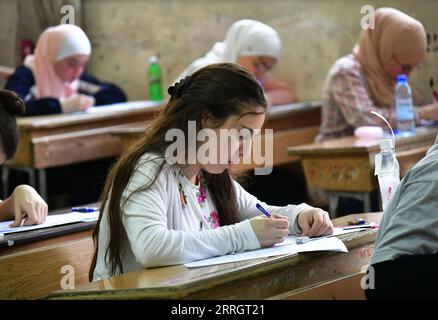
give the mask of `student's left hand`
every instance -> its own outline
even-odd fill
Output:
[[[328,212],[318,208],[311,208],[303,210],[299,213],[298,218],[298,225],[303,232],[303,236],[315,237],[319,236],[328,235],[333,233],[333,225],[329,217]]]
[[[46,203],[37,192],[35,189],[30,186],[26,185],[21,185],[16,187],[10,198],[13,204],[15,215],[14,223],[11,224],[10,227],[17,227],[21,225],[24,219],[24,225],[30,225],[39,224],[43,223],[46,219],[48,211],[48,207]]]

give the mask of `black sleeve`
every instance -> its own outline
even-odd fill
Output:
[[[99,81],[99,80],[89,74],[85,73],[81,76],[81,80],[87,82],[100,86],[100,90],[96,93],[92,95],[96,101],[96,106],[124,102],[128,99],[122,89],[117,86],[113,84]]]
[[[59,100],[54,98],[48,98],[36,99],[32,97],[26,100],[26,98],[29,94],[31,88],[35,85],[35,81],[31,70],[23,66],[19,66],[15,71],[14,74],[10,76],[5,86],[5,89],[13,91],[17,93],[25,102],[26,108],[26,112],[25,116],[45,115],[50,114],[54,114],[61,113],[61,109]]]
[[[58,99],[52,98],[43,98],[41,99],[33,99],[26,102],[25,101],[26,107],[26,112],[25,116],[33,116],[42,115],[57,114],[62,113],[62,111],[60,103]]]

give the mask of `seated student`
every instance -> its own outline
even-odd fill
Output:
[[[34,55],[27,56],[23,66],[18,67],[7,82],[5,88],[17,93],[26,103],[26,116],[53,114],[67,112],[81,111],[93,105],[102,105],[126,101],[126,97],[122,90],[113,84],[101,82],[87,73],[83,72],[91,53],[91,47],[88,37],[77,25],[64,24],[46,29],[41,35],[37,42]]]
[[[269,73],[280,57],[281,46],[281,42],[277,32],[272,28],[260,22],[247,19],[237,21],[231,25],[226,34],[224,41],[216,43],[211,50],[203,57],[195,61],[179,75],[178,79],[182,79],[186,76],[190,75],[201,68],[213,63],[226,62],[234,62],[244,67],[256,76],[264,89],[270,105],[279,105],[294,102],[296,98],[289,85],[282,81],[276,79]]]
[[[230,175],[230,169],[236,155],[243,156],[243,139],[228,145],[228,155],[214,149],[224,145],[222,130],[245,129],[251,132],[262,127],[267,109],[267,103],[262,89],[254,76],[236,64],[225,63],[208,65],[169,88],[170,100],[159,117],[155,119],[144,137],[121,157],[109,175],[102,196],[101,213],[93,236],[96,248],[90,272],[90,279],[103,279],[114,275],[144,268],[179,264],[189,261],[269,246],[281,242],[289,233],[316,236],[332,233],[333,227],[327,212],[304,204],[275,207],[260,203],[273,214],[271,218],[262,215],[256,207],[258,200],[242,188]],[[203,129],[214,132],[219,140],[208,152],[222,161],[207,161],[201,157],[191,158],[183,151],[170,152],[173,141],[166,136],[177,129],[181,136],[180,145],[199,154],[203,144],[190,140],[189,127],[196,131],[195,137]]]
[[[21,225],[24,219],[24,225],[30,225],[43,223],[47,216],[47,205],[44,201],[33,188],[27,185],[21,185],[16,187],[14,191],[8,198],[3,201],[0,200],[0,220],[15,220],[11,227],[17,227]],[[0,90],[0,166],[7,160],[13,157],[17,148],[18,140],[18,131],[15,116],[23,114],[25,109],[24,103],[15,93],[3,90]]]
[[[398,299],[402,298],[427,299],[437,299],[438,277],[438,216],[437,212],[438,200],[438,136],[435,143],[428,151],[425,157],[416,164],[405,176],[387,207],[380,224],[368,276],[369,280],[368,284],[369,288],[365,291],[368,299]]]
[[[333,65],[328,74],[325,85],[322,112],[322,122],[319,134],[316,139],[318,141],[345,136],[353,134],[355,128],[367,125],[383,126],[382,120],[369,112],[373,110],[383,115],[392,125],[396,126],[396,115],[393,102],[396,76],[400,74],[409,75],[413,68],[418,65],[424,60],[426,53],[426,33],[421,23],[413,18],[395,9],[389,8],[380,8],[375,11],[375,20],[374,29],[362,30],[358,44],[353,48],[353,53],[341,58]],[[438,120],[438,104],[417,107],[424,102],[414,93],[414,101],[417,123],[422,119]]]

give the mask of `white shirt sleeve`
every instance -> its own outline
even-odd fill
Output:
[[[260,246],[249,221],[247,220],[233,225],[220,227],[213,230],[194,231],[174,230],[168,228],[167,219],[168,209],[171,203],[169,193],[171,187],[166,184],[174,182],[167,179],[166,174],[173,174],[169,172],[161,172],[154,184],[144,191],[137,192],[131,195],[122,211],[124,227],[133,253],[137,261],[145,267],[153,267],[178,264],[227,254],[231,253],[259,248]],[[123,200],[135,190],[153,179],[156,170],[144,164],[135,171],[121,200]]]
[[[299,227],[296,219],[299,213],[305,209],[312,208],[312,207],[304,203],[297,205],[288,205],[283,207],[275,206],[271,206],[259,200],[255,197],[242,188],[238,182],[234,181],[236,193],[240,220],[250,219],[251,218],[263,214],[257,209],[256,204],[259,203],[263,207],[270,213],[275,213],[283,215],[288,217],[289,221],[289,232],[292,234],[299,235],[303,232]]]

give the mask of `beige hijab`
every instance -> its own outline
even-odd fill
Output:
[[[400,64],[414,66],[418,64],[425,58],[426,52],[426,35],[425,30],[421,23],[413,18],[395,9],[389,8],[380,8],[375,11],[375,29],[366,29],[361,32],[358,44],[354,47],[353,52],[359,61],[364,72],[367,77],[370,91],[375,102],[378,106],[390,108],[393,106],[393,95],[395,82],[385,73],[384,66],[388,65],[393,58]]]

